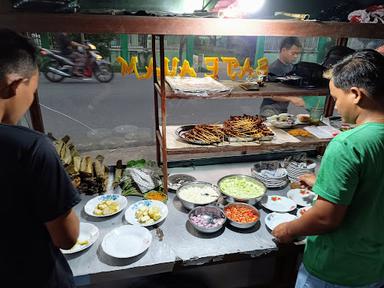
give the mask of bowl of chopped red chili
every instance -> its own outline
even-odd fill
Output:
[[[244,203],[235,202],[227,204],[224,208],[224,212],[230,224],[236,228],[245,229],[249,228],[253,226],[258,222],[260,218],[260,214],[258,210],[254,206]]]

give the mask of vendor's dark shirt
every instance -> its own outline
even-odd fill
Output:
[[[44,135],[24,127],[3,125],[0,124],[0,160],[1,200],[0,218],[2,223],[1,227],[2,231],[0,239],[1,254],[0,261],[0,278],[7,282],[10,287],[17,288],[21,287],[58,288],[75,287],[71,270],[66,260],[58,248],[54,246],[44,223],[55,219],[64,214],[80,201],[79,195],[62,166],[59,158],[51,141]]]
[[[269,69],[268,71],[276,76],[284,76],[288,73],[292,71],[293,67],[293,64],[286,64],[280,61],[280,59],[277,59],[269,65]]]
[[[289,102],[278,102],[268,98],[264,98],[261,105],[260,111],[262,115],[265,114],[263,110],[267,109],[271,110],[275,110],[274,114],[286,113],[288,108]],[[271,73],[276,76],[284,76],[288,73],[292,71],[293,67],[293,64],[285,64],[278,59],[277,59],[269,65],[269,73]]]

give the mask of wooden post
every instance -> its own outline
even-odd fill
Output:
[[[159,114],[158,93],[156,89],[157,81],[157,71],[156,66],[157,68],[156,53],[156,35],[152,35],[152,47],[153,67],[153,73],[154,93],[154,103],[155,123],[155,131],[156,151],[156,157],[157,165],[160,165],[161,163],[160,145],[160,141],[158,137],[159,134],[160,136],[159,129],[160,122],[159,119]]]
[[[166,194],[168,190],[168,176],[167,145],[166,140],[167,142],[166,127],[166,97],[165,84],[166,86],[165,79],[165,66],[164,59],[165,55],[164,48],[165,50],[164,43],[164,35],[160,35],[160,74],[161,108],[161,112],[162,134],[162,157],[163,185],[163,189]]]

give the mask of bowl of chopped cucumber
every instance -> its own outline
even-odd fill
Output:
[[[228,175],[220,179],[217,184],[222,194],[226,196],[227,202],[244,202],[253,205],[260,201],[266,192],[267,188],[262,182],[250,176],[238,174]]]

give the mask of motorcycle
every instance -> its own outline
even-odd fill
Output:
[[[111,81],[114,76],[112,65],[107,61],[103,60],[103,58],[96,49],[94,45],[90,43],[86,43],[87,48],[79,50],[84,55],[81,57],[86,57],[85,65],[82,71],[81,75],[75,75],[74,72],[75,63],[70,59],[61,55],[59,51],[51,50],[44,48],[40,48],[40,56],[51,58],[43,64],[42,71],[46,79],[52,82],[61,82],[64,78],[85,79],[90,79],[93,75],[99,82],[106,83]]]

